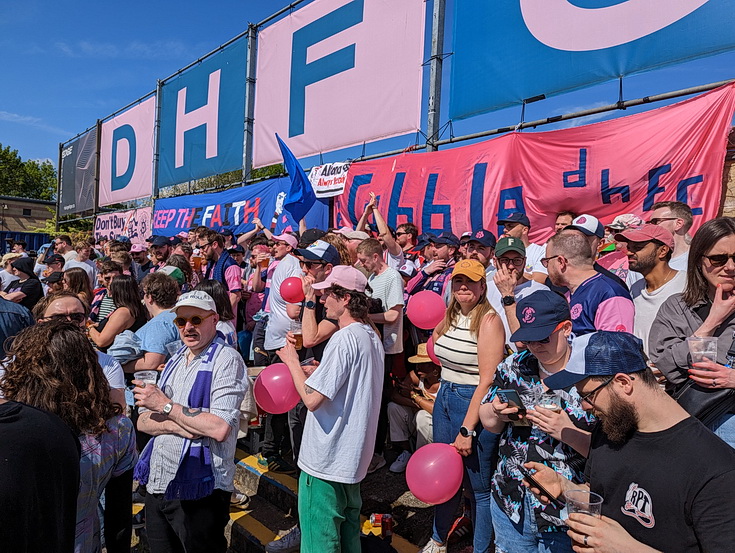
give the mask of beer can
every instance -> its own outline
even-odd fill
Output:
[[[393,532],[393,518],[391,514],[383,514],[381,522],[381,537],[389,540],[392,538]]]

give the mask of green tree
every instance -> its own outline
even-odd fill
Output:
[[[57,176],[56,170],[50,162],[46,161],[39,163],[33,160],[23,161],[16,150],[0,144],[0,195],[14,196],[19,197],[50,200],[54,198],[56,190]]]

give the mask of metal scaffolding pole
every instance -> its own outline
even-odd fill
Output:
[[[252,170],[254,130],[255,88],[256,78],[257,54],[257,26],[250,23],[247,36],[248,46],[246,78],[245,115],[243,154],[243,165],[242,178],[243,182],[249,178]]]
[[[440,112],[442,77],[445,15],[445,0],[434,0],[432,23],[432,42],[430,64],[430,79],[428,104],[427,141],[427,151],[434,151],[438,150],[437,143],[440,127]]]

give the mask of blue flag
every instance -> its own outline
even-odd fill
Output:
[[[297,223],[303,219],[316,201],[316,197],[311,184],[305,172],[294,155],[276,133],[276,137],[282,154],[284,165],[291,181],[291,186],[283,205],[285,209],[289,212]]]

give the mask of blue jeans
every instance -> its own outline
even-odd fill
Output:
[[[715,434],[732,447],[735,448],[735,415],[731,413],[727,413],[722,415],[719,419],[710,425],[709,427]]]
[[[522,520],[518,523],[512,522],[494,500],[492,507],[492,517],[495,534],[496,553],[573,553],[571,540],[565,532],[539,532],[530,503],[529,494],[524,495],[524,507]]]
[[[474,553],[487,553],[490,549],[493,533],[491,507],[494,502],[491,492],[491,483],[499,435],[485,431],[479,423],[476,429],[477,435],[473,440],[472,453],[463,459],[465,472],[463,486],[471,491],[474,538]],[[453,444],[463,422],[476,387],[471,385],[461,385],[442,381],[435,403],[433,413],[433,434],[434,442]],[[461,488],[450,501],[436,506],[432,539],[439,543],[445,543],[450,528],[458,509],[462,494]]]

